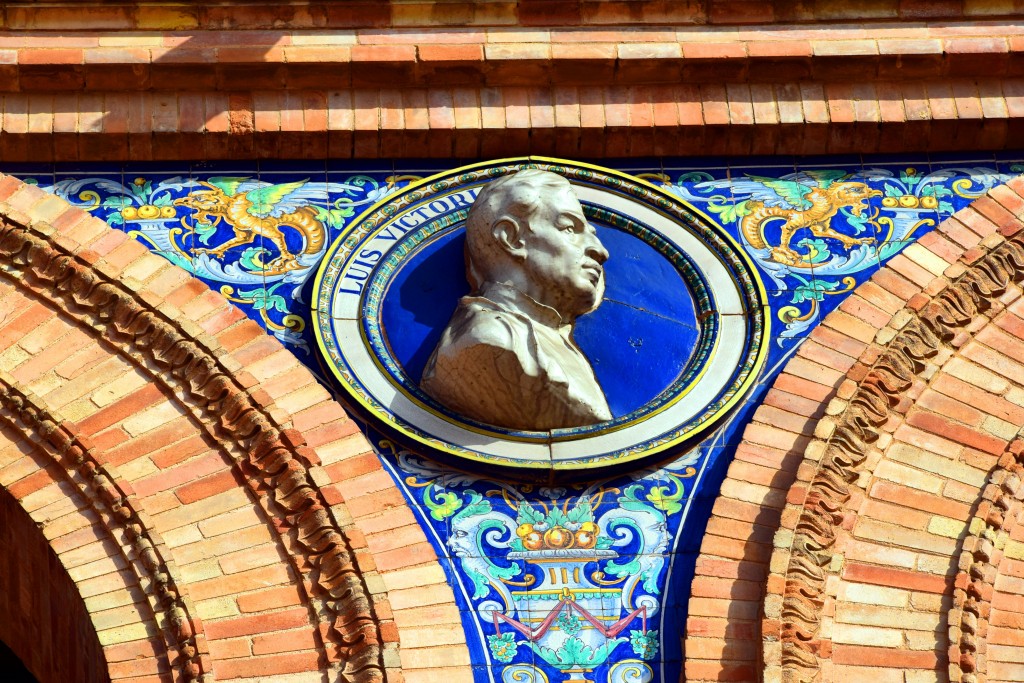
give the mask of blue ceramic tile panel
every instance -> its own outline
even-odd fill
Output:
[[[46,188],[51,187],[54,183],[54,167],[52,163],[23,163],[19,164],[4,164],[2,169],[5,174],[11,175],[16,177],[24,182]]]
[[[996,163],[996,167],[1001,175],[1013,177],[1024,173],[1024,153],[1017,151],[1001,151],[995,153]]]
[[[660,186],[717,222],[752,258],[767,290],[772,326],[769,354],[758,383],[739,407],[703,443],[671,461],[613,477],[553,487],[509,483],[451,469],[395,447],[369,427],[367,433],[442,561],[462,616],[477,682],[590,680],[601,683],[679,680],[682,656],[680,641],[695,564],[714,500],[741,436],[757,405],[810,329],[889,259],[955,211],[1024,170],[1024,153],[984,155],[712,159],[631,159],[603,162]],[[207,282],[267,329],[323,379],[311,332],[310,283],[326,247],[361,213],[396,190],[460,162],[383,160],[368,162],[198,162],[185,169],[171,164],[16,167],[10,170],[86,209]],[[697,303],[664,293],[680,291],[678,270],[651,268],[646,243],[594,221],[609,254],[605,305],[578,323],[575,337],[591,362],[617,417],[631,412],[672,382],[691,356],[697,333]],[[422,274],[437,268],[463,270],[463,238],[456,236],[430,244],[416,262],[432,266],[399,272],[382,309],[388,344],[406,373],[416,380],[466,285],[430,283]],[[277,232],[252,229],[255,219],[271,220]],[[622,330],[608,341],[607,329]]]

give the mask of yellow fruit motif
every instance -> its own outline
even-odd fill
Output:
[[[914,208],[918,206],[918,198],[912,195],[905,195],[899,198],[900,206],[904,208]]]
[[[122,208],[120,212],[123,218],[127,220],[131,220],[137,218],[138,212],[136,208],[132,206],[127,206]]]
[[[532,551],[540,550],[543,547],[544,543],[543,537],[540,532],[532,531],[523,537],[523,544],[526,549]]]
[[[598,525],[593,522],[590,521],[581,523],[579,528],[575,534],[575,546],[587,549],[593,548],[596,544],[599,531]]]
[[[155,206],[147,204],[138,208],[138,217],[144,219],[156,218],[160,213],[160,209]]]
[[[895,197],[884,197],[882,200],[882,205],[885,207],[892,208],[898,206],[899,202]]]
[[[580,548],[589,549],[595,547],[597,540],[597,536],[591,532],[583,531],[582,528],[575,533],[575,546]]]
[[[932,196],[926,196],[921,198],[921,206],[925,208],[934,209],[938,207],[938,201],[936,197]]]
[[[528,535],[533,532],[533,525],[528,523],[520,524],[517,530],[517,537],[524,538]]]
[[[172,206],[164,206],[160,208],[160,213],[161,217],[166,218],[173,218],[176,214],[176,209]]]
[[[545,544],[552,549],[562,549],[572,547],[575,541],[575,538],[573,533],[560,526],[555,526],[545,532],[543,539]]]

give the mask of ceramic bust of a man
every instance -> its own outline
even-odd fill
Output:
[[[580,203],[567,180],[551,172],[529,169],[493,181],[483,188],[468,213],[466,229],[466,262],[471,294],[461,299],[424,371],[420,386],[428,395],[455,412],[485,423],[512,429],[539,431],[588,425],[612,419],[608,405],[589,362],[572,339],[575,319],[596,309],[603,299],[605,284],[603,264],[610,256],[585,218]]]

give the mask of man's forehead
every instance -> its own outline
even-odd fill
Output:
[[[567,213],[582,216],[582,207],[575,193],[570,186],[566,186],[557,190],[550,198],[551,199],[550,206],[559,213]]]

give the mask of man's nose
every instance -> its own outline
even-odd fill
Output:
[[[586,234],[589,241],[585,248],[585,255],[597,262],[597,263],[602,264],[608,260],[609,256],[608,252],[597,236],[595,232],[588,231]]]

